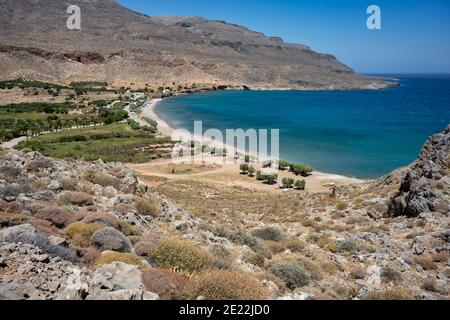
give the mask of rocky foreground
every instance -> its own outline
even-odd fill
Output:
[[[150,190],[124,164],[51,159],[34,152],[0,151],[0,299],[80,299],[84,300],[231,299],[448,299],[450,292],[450,244],[450,125],[444,132],[431,138],[424,147],[419,159],[410,166],[399,170],[376,181],[334,189],[332,193],[303,194],[293,209],[286,206],[273,207],[270,221],[254,213],[235,219],[213,215],[206,221],[163,196]]]

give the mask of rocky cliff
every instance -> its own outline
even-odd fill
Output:
[[[388,84],[379,79],[356,75],[352,69],[341,63],[332,55],[315,52],[305,45],[290,44],[277,37],[269,37],[241,26],[219,21],[214,21],[196,17],[151,17],[134,12],[110,0],[0,0],[0,75],[1,79],[24,77],[47,81],[104,80],[118,84],[185,84],[191,85],[197,83],[234,85],[239,86],[248,85],[254,88],[338,89],[361,88],[380,88]],[[70,31],[66,28],[67,6],[76,4],[81,8],[81,30]]]

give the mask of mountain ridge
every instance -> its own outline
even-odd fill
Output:
[[[245,27],[216,20],[209,20],[199,17],[152,17],[130,10],[111,0],[76,0],[72,1],[40,0],[26,0],[20,1],[0,0],[0,28],[0,69],[3,79],[22,76],[28,78],[67,82],[77,80],[108,80],[112,83],[163,84],[182,83],[225,84],[239,86],[246,84],[253,88],[294,89],[376,89],[391,85],[379,78],[356,75],[352,69],[338,61],[333,55],[318,53],[303,45],[285,43],[280,37],[269,37]],[[81,7],[81,31],[71,31],[66,28],[67,8],[71,3]],[[97,56],[96,60],[87,57]]]

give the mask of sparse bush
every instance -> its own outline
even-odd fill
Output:
[[[140,215],[149,216],[155,217],[159,215],[160,211],[157,205],[152,201],[148,199],[144,198],[138,198],[135,203],[135,207],[137,211]]]
[[[290,171],[297,175],[308,176],[313,172],[313,170],[309,165],[305,164],[290,164]]]
[[[122,252],[130,252],[132,248],[132,244],[126,236],[119,231],[113,228],[109,227],[105,227],[95,231],[91,238],[92,243],[101,251],[109,251],[107,250]]]
[[[5,199],[12,197],[10,198],[15,198],[21,194],[24,193],[24,194],[30,191],[30,190],[29,186],[16,183],[11,183],[13,184],[8,184],[4,186],[0,187],[0,195]]]
[[[119,183],[118,179],[110,175],[101,172],[95,171],[87,171],[83,176],[84,179],[94,184],[97,184],[106,187],[108,186],[117,187]]]
[[[347,239],[349,240],[339,241],[336,246],[336,251],[340,253],[344,253],[353,254],[359,251],[360,249],[360,247],[357,240],[351,239]]]
[[[152,250],[151,255],[157,262],[159,266],[168,269],[170,269],[189,274],[199,272],[211,265],[212,261],[212,255],[208,252],[191,242],[174,239],[163,239],[158,244],[156,248]]]
[[[259,281],[242,272],[222,270],[216,270],[202,273],[193,279],[187,286],[187,297],[190,299],[195,299],[200,296],[204,297],[207,300],[263,300],[268,298],[269,294]]]
[[[358,280],[360,279],[364,279],[366,276],[366,271],[358,268],[350,272],[351,277]]]
[[[271,266],[271,270],[273,274],[285,281],[288,288],[293,289],[305,286],[309,284],[311,276],[301,267],[294,263],[278,263]]]
[[[213,230],[213,234],[216,236],[228,239],[229,240],[236,244],[249,246],[252,250],[256,251],[260,251],[264,250],[264,246],[262,242],[257,238],[248,234],[243,230],[233,231],[229,229],[224,226],[218,226]]]
[[[342,211],[346,210],[348,207],[348,203],[342,201],[340,202],[336,205],[336,209]]]
[[[54,206],[48,206],[50,207],[45,207],[39,210],[35,216],[36,218],[46,220],[50,222],[54,225],[59,228],[63,228],[64,227],[68,224],[73,221],[74,216],[58,207]]]
[[[369,300],[414,300],[414,297],[411,292],[409,292],[406,288],[398,286],[393,288],[383,290],[373,291],[369,292],[364,299]]]
[[[53,168],[54,166],[53,162],[51,159],[45,158],[40,158],[38,159],[37,159],[30,161],[26,167],[27,171],[29,171],[34,172],[39,170],[40,169],[44,169]]]
[[[295,187],[299,190],[305,190],[306,184],[305,180],[297,180],[295,183]]]
[[[64,229],[64,233],[73,245],[83,247],[89,247],[93,245],[91,239],[94,232],[104,227],[104,225],[98,224],[89,224],[81,222],[75,222],[70,224]]]
[[[161,300],[178,300],[182,298],[184,290],[186,284],[189,279],[185,276],[178,274],[168,270],[155,268],[148,268],[142,271],[142,279],[145,287],[147,291],[153,292],[159,295]]]
[[[392,282],[396,283],[401,281],[402,279],[401,273],[389,267],[385,267],[387,268],[383,268],[382,271],[381,276],[384,282],[388,283]]]
[[[419,265],[425,270],[435,270],[438,268],[436,264],[436,263],[433,262],[431,258],[423,256],[416,256],[414,259],[415,263]]]
[[[73,192],[69,193],[69,202],[74,205],[80,206],[84,206],[91,205],[94,203],[94,197],[91,195],[87,193],[83,192]]]
[[[96,213],[90,214],[87,216],[83,218],[82,222],[87,223],[95,223],[110,227],[117,229],[119,228],[119,226],[118,219],[113,215],[109,213],[104,213],[98,212]]]
[[[157,243],[155,242],[147,241],[143,240],[145,241],[140,241],[135,244],[134,249],[135,254],[141,257],[147,257],[151,256],[151,252],[156,249],[157,245]]]
[[[294,237],[289,237],[289,238],[285,240],[285,242],[286,248],[290,250],[295,253],[298,252],[303,252],[303,251],[305,247],[305,243],[302,241]]]
[[[279,160],[279,170],[287,170],[285,169],[289,168],[290,164],[288,161],[284,160]]]
[[[449,253],[445,251],[440,251],[440,252],[433,255],[432,257],[432,261],[438,263],[440,262],[445,263],[449,258]]]
[[[276,241],[280,241],[284,239],[285,237],[283,233],[280,229],[275,227],[268,226],[258,229],[256,229],[252,231],[252,235],[258,238],[265,240]]]
[[[131,253],[109,252],[104,252],[101,256],[96,259],[95,265],[98,267],[109,264],[115,262],[122,262],[126,264],[135,265],[141,267],[145,266],[144,262],[138,257],[135,255]]]
[[[294,186],[295,180],[292,178],[290,178],[286,177],[282,179],[282,183],[284,188],[292,188],[293,184]]]
[[[256,170],[253,166],[249,166],[248,171],[248,173],[250,177],[254,177],[255,175]]]
[[[242,174],[248,174],[249,169],[249,165],[246,163],[240,165],[240,170]]]

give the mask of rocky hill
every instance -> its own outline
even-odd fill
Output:
[[[290,44],[277,37],[270,37],[237,25],[195,17],[150,17],[132,11],[111,0],[0,0],[0,78],[5,79],[24,77],[48,81],[104,80],[117,84],[181,84],[221,84],[238,86],[247,85],[253,88],[339,89],[360,88],[380,88],[390,84],[380,79],[356,75],[352,69],[341,63],[332,55],[315,52],[305,45]],[[81,8],[81,30],[71,31],[66,28],[67,7],[74,4]]]
[[[186,210],[181,202],[175,205],[169,198],[148,188],[130,169],[121,163],[84,162],[71,159],[55,160],[30,151],[0,150],[0,299],[186,299],[447,299],[450,293],[449,146],[450,128],[433,137],[427,142],[418,160],[409,167],[399,170],[376,181],[336,188],[331,193],[299,194],[279,193],[277,203],[268,194],[259,200],[240,202],[240,212],[231,212],[225,201],[220,214],[215,212],[203,217]],[[191,199],[199,198],[205,206],[220,201],[221,194],[227,193],[224,186],[217,192],[210,186],[197,186],[195,192],[187,190]],[[267,214],[256,213],[256,203],[265,205]],[[257,194],[243,190],[253,198]],[[181,188],[172,192],[187,192]]]

